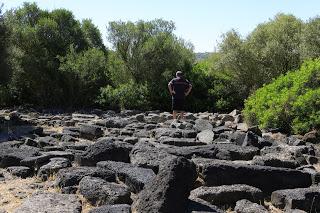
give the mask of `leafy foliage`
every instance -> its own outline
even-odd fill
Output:
[[[289,72],[285,75],[281,76],[271,83],[259,89],[250,97],[246,100],[244,112],[247,121],[254,124],[258,124],[263,128],[274,128],[279,127],[289,132],[300,133],[304,133],[310,131],[311,129],[320,127],[320,111],[320,59],[308,61],[303,64],[299,70]]]

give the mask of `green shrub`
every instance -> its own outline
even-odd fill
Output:
[[[268,85],[265,85],[259,89],[245,101],[245,106],[244,113],[246,121],[251,124],[257,124],[262,128],[280,128],[286,131],[296,133],[304,133],[314,129],[318,129],[320,125],[320,59],[314,60],[306,61],[298,71],[291,71],[286,74],[281,76]]]
[[[114,88],[112,86],[108,85],[108,86],[101,89],[101,93],[98,102],[100,104],[103,106],[110,108],[123,109],[136,109],[143,110],[147,109],[149,105],[148,90],[146,86],[141,84],[137,84],[132,81],[128,83],[124,84],[120,84],[118,87]]]

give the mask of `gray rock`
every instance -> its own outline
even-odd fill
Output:
[[[80,132],[80,137],[83,138],[91,140],[98,138],[103,136],[103,131],[101,127],[97,125],[83,124],[81,126],[80,124],[79,134]]]
[[[168,153],[179,156],[185,157],[190,159],[192,157],[199,157],[216,159],[229,160],[250,160],[256,155],[259,153],[259,149],[255,147],[243,147],[233,144],[225,144],[221,143],[221,144],[218,143],[216,144],[198,146],[186,147],[172,148],[167,148],[165,149]]]
[[[56,173],[61,169],[65,168],[70,167],[72,166],[70,160],[65,158],[51,158],[49,163],[43,166],[41,166],[38,172],[38,177],[44,181],[46,180],[52,175]]]
[[[32,170],[28,167],[22,166],[15,166],[13,167],[8,167],[7,170],[10,174],[18,177],[24,178],[31,177],[33,174]]]
[[[212,130],[213,128],[212,124],[207,120],[202,119],[198,119],[194,121],[196,122],[195,123],[194,128],[198,131],[208,130]]]
[[[61,194],[51,193],[42,193],[44,194],[39,194],[33,195],[25,201],[24,202],[19,208],[14,211],[16,213],[31,213],[29,212],[46,213],[48,212],[53,213],[62,213],[60,212],[69,213],[80,213],[82,209],[80,200],[74,195]]]
[[[202,186],[192,191],[191,192],[190,197],[193,197],[202,199],[214,205],[221,206],[235,206],[235,203],[239,200],[243,199],[247,199],[253,202],[262,202],[263,200],[263,192],[259,189],[248,185],[240,184],[237,184],[233,185],[225,185],[214,187],[210,187]]]
[[[281,158],[281,156],[265,155],[263,156],[256,156],[253,158],[252,163],[256,165],[267,166],[276,167],[289,168],[294,169],[300,166],[299,163],[294,160]]]
[[[237,213],[258,213],[256,212],[263,213],[268,213],[268,210],[263,206],[245,199],[244,199],[236,202],[236,205],[234,211]]]
[[[196,139],[197,137],[197,141],[204,142],[202,143],[208,144],[212,143],[214,139],[214,134],[212,130],[206,129],[208,130],[204,130],[197,134]]]
[[[70,167],[68,168],[60,169],[56,176],[56,181],[55,186],[59,187],[65,191],[66,193],[70,188],[71,190],[75,189],[74,186],[77,186],[84,176],[98,177],[110,182],[115,182],[116,176],[114,172],[109,170],[99,168],[95,167]]]
[[[182,136],[182,130],[177,129],[173,128],[157,128],[153,130],[153,135],[154,133],[155,138],[165,137],[166,135],[166,137],[181,138]]]
[[[102,161],[111,160],[116,161],[129,162],[129,152],[131,151],[132,147],[130,144],[121,142],[115,142],[111,140],[102,140],[95,143],[87,148],[84,153],[77,155],[76,154],[75,160],[79,165],[84,166],[95,166],[97,162]]]
[[[228,127],[224,126],[219,126],[212,129],[212,131],[215,132],[213,133],[218,135],[224,132],[233,132],[234,130]]]
[[[279,208],[283,209],[283,208],[288,210],[291,209],[298,209],[303,210],[307,212],[312,212],[317,213],[320,208],[320,186],[313,186],[315,187],[305,188],[290,189],[274,191],[271,196],[271,201],[273,205]]]
[[[117,177],[129,187],[132,192],[137,193],[141,191],[147,183],[151,182],[155,177],[155,173],[152,171],[154,170],[138,167],[128,163],[109,161],[103,161],[97,163],[97,167],[105,169],[114,171],[117,175]]]
[[[94,208],[89,211],[89,213],[131,213],[131,206],[127,204],[117,204],[115,205],[104,205],[100,207]]]
[[[124,142],[129,143],[134,145],[135,144],[138,142],[138,137],[126,137],[124,140]]]
[[[221,160],[201,159],[193,159],[198,168],[198,171],[200,171],[199,176],[203,179],[205,186],[214,186],[236,184],[245,184],[250,185],[256,187],[260,189],[266,193],[270,193],[276,190],[283,189],[296,188],[307,187],[312,184],[312,178],[310,174],[296,170],[284,168],[279,168],[263,166],[253,165],[248,165],[230,162]]]
[[[220,209],[216,206],[213,205],[208,202],[205,201],[201,199],[195,198],[189,198],[188,207],[186,212],[189,213],[210,213],[214,212],[219,213],[223,213],[226,212]]]
[[[40,147],[53,146],[58,145],[58,140],[55,138],[50,136],[46,136],[44,137],[40,137],[36,139],[37,143],[38,143],[38,147]]]
[[[307,133],[303,136],[303,140],[306,142],[317,144],[320,143],[320,135],[319,131],[315,130],[312,131]]]
[[[192,146],[205,145],[205,143],[201,142],[191,138],[176,138],[166,137],[163,137],[159,138],[159,140],[160,143],[170,145],[182,147],[180,146]]]
[[[98,120],[95,122],[94,122],[96,125],[105,127],[110,128],[123,128],[127,125],[129,124],[128,120],[123,118],[115,117],[111,117],[113,118],[109,118],[102,120]]]
[[[91,205],[95,205],[116,204],[131,204],[132,202],[130,197],[130,193],[129,189],[125,186],[118,184],[114,183],[110,183],[100,178],[92,177],[87,176],[82,179],[79,184],[79,193],[85,197]]]
[[[9,167],[12,166],[18,166],[20,165],[20,161],[26,158],[35,156],[39,155],[39,153],[38,149],[35,148],[30,146],[22,146],[18,148],[16,147],[14,147],[2,145],[1,147],[0,145],[0,167],[3,168]]]
[[[183,213],[187,211],[188,205],[188,197],[193,186],[196,178],[196,170],[195,165],[186,159],[179,157],[167,162],[165,166],[161,168],[158,174],[154,180],[145,186],[145,187],[138,195],[137,199],[132,207],[133,211],[138,213],[143,212],[154,212],[171,213],[169,212]]]
[[[165,161],[169,160],[174,158],[176,156],[169,154],[165,151],[158,148],[153,144],[149,142],[137,142],[139,143],[135,144],[131,152],[130,153],[130,159],[132,164],[142,167],[151,169],[157,173],[159,169],[160,166],[164,164]]]

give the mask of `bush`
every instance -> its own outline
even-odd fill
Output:
[[[244,115],[248,123],[253,124],[257,124],[264,128],[280,128],[285,131],[298,134],[302,134],[314,129],[318,129],[320,125],[320,59],[314,60],[306,61],[298,71],[291,71],[286,74],[281,76],[268,85],[265,85],[259,89],[245,101]]]
[[[124,84],[120,84],[118,87],[114,88],[112,86],[108,85],[108,86],[101,89],[101,93],[99,98],[98,103],[106,107],[116,109],[133,109],[146,110],[150,104],[149,103],[148,90],[146,86],[141,84],[137,84],[132,81],[128,83]]]

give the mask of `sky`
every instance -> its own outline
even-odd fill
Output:
[[[72,11],[77,19],[81,20],[85,18],[90,18],[93,22],[101,31],[105,44],[109,47],[111,47],[106,38],[107,32],[106,27],[110,21],[116,21],[120,20],[125,21],[152,20],[157,18],[161,18],[175,22],[176,28],[175,34],[194,45],[195,52],[211,52],[216,50],[223,34],[232,29],[237,31],[244,37],[250,33],[258,24],[265,22],[273,18],[276,14],[281,13],[292,14],[305,21],[316,16],[320,15],[320,0],[35,0],[31,1],[25,0],[0,0],[0,4],[3,3],[5,10],[21,6],[23,2],[36,2],[40,8],[50,10],[64,8]]]

